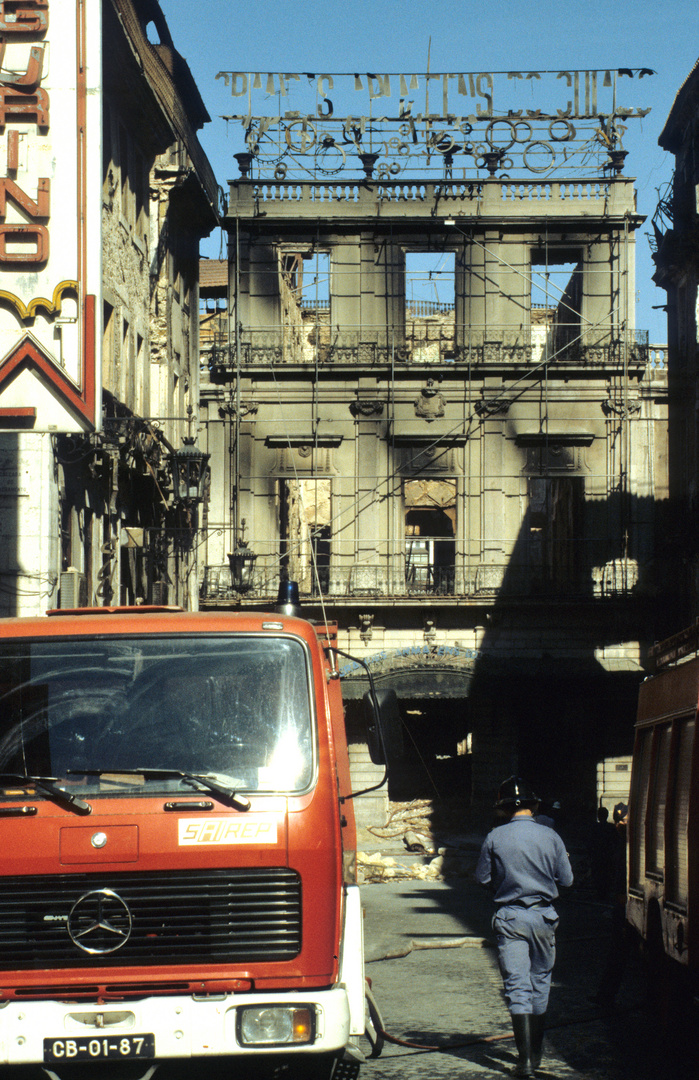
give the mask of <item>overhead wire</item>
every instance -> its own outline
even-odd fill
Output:
[[[580,311],[573,312],[587,323],[576,336],[534,365],[508,384],[503,386],[492,396],[494,400],[513,400],[512,394],[522,383],[530,381],[535,373],[543,369],[548,394],[548,367],[573,346],[583,341],[585,335],[604,326],[610,326],[613,319],[619,312],[620,297],[607,313],[595,321],[585,318]],[[383,479],[378,481],[371,491],[357,497],[350,506],[343,506],[335,514],[331,511],[327,524],[333,535],[332,526],[339,526],[342,531],[358,520],[359,516],[378,501],[382,501],[399,491],[403,481],[402,472],[394,466]],[[456,435],[471,437],[471,424],[482,425],[486,418],[474,407],[455,425],[436,436],[433,442],[419,448],[412,457],[402,463],[402,470],[407,469],[427,452],[433,452],[442,447],[444,453],[448,452],[450,442]],[[314,459],[317,458],[320,418],[318,414],[320,407],[318,385],[319,373],[318,326],[316,322],[314,358],[314,375],[312,433]],[[524,272],[474,237],[460,229],[456,229],[465,239],[476,246],[527,281],[531,289],[534,279],[532,272]],[[323,594],[320,584],[316,555],[310,528],[306,522],[314,577],[321,603]],[[278,397],[280,413],[284,413],[284,404],[275,371],[276,366],[282,366],[284,362],[280,360],[276,365],[273,360],[270,366]],[[240,378],[239,341],[239,326],[236,320],[237,387],[239,395]],[[287,547],[284,555],[279,554],[279,562],[295,550],[293,542],[286,538]],[[300,491],[300,479],[293,456],[290,455],[293,465],[295,479]],[[383,274],[388,275],[388,259],[383,259]],[[393,446],[392,431],[395,419],[389,414],[389,422],[391,426],[391,442]],[[386,306],[389,298],[388,280],[384,291]],[[318,272],[315,276],[316,300],[318,291]],[[239,261],[238,257],[236,271],[236,292],[238,296],[237,280]],[[297,553],[304,540],[300,538],[296,546]],[[553,284],[563,297],[565,292]],[[318,234],[314,248],[321,242]],[[393,387],[390,387],[390,398],[392,403]],[[236,247],[239,252],[239,241],[236,235]],[[235,485],[237,489],[239,479],[236,474]],[[289,449],[293,448],[289,434]],[[345,520],[348,514],[352,515],[349,521]],[[471,359],[469,352],[469,374]],[[624,356],[626,370],[626,350]],[[391,370],[393,375],[393,358]],[[388,307],[386,313],[388,323]]]

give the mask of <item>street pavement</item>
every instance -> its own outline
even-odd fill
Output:
[[[366,1063],[360,1080],[438,1080],[443,1077],[502,1080],[517,1061],[491,933],[492,901],[470,876],[435,882],[405,880],[362,886],[368,974],[387,1034],[413,1046],[387,1042],[380,1057]],[[575,886],[557,904],[560,920],[544,1057],[539,1075],[544,1080],[681,1080],[696,1075],[696,1046],[690,1047],[686,1020],[674,1013],[663,1035],[658,1014],[648,1005],[645,969],[639,954],[633,953],[627,968],[616,1008],[604,1011],[589,1001],[597,990],[609,940],[610,910],[595,900],[589,885]]]

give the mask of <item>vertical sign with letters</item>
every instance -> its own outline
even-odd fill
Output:
[[[92,429],[100,419],[100,391],[96,323],[101,311],[101,4],[90,0],[0,0],[0,427],[14,426],[36,431],[82,431]]]

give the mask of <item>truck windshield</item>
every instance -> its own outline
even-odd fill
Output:
[[[227,789],[266,792],[299,792],[308,788],[313,778],[314,746],[307,655],[301,642],[281,637],[175,635],[139,637],[64,638],[0,642],[0,798],[16,798],[17,781],[10,786],[1,776],[54,778],[67,790],[96,794],[140,791],[193,791],[176,776],[159,775],[156,770],[176,770],[218,778]]]

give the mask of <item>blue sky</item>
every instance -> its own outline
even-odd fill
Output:
[[[214,76],[220,71],[306,72],[427,71],[428,49],[432,72],[476,72],[651,68],[658,74],[625,84],[625,105],[653,110],[642,120],[633,120],[623,145],[629,152],[625,173],[637,178],[638,210],[649,218],[637,235],[637,328],[649,330],[651,343],[666,341],[665,314],[652,306],[665,303],[665,293],[652,285],[653,266],[647,236],[658,193],[672,176],[673,159],[656,144],[676,93],[699,57],[699,3],[695,0],[522,0],[418,2],[414,0],[252,0],[245,4],[222,0],[193,4],[185,0],[160,0],[176,46],[188,62],[213,121],[199,134],[221,187],[239,174],[231,155],[239,149],[237,133],[219,117],[237,110],[229,88]],[[214,258],[222,252],[218,236],[204,242],[202,252]]]

